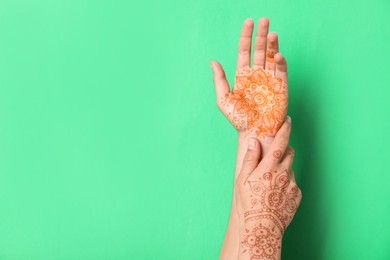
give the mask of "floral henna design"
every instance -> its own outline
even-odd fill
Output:
[[[245,130],[246,134],[258,137],[263,140],[266,136],[274,136],[284,121],[287,111],[288,100],[287,83],[276,77],[262,68],[258,68],[254,69],[247,66],[237,71],[234,82],[235,86],[233,91],[225,95],[222,100],[222,106],[225,108],[224,113],[234,127],[238,130]]]
[[[280,259],[281,240],[285,230],[293,218],[301,200],[300,190],[294,181],[290,181],[288,170],[279,171],[265,172],[254,180],[248,180],[247,183],[250,189],[250,194],[251,200],[246,212],[244,212],[245,233],[241,242],[241,253],[251,259]]]
[[[242,244],[244,247],[243,254],[246,253],[252,257],[249,259],[274,259],[276,254],[280,251],[281,247],[281,237],[277,230],[273,227],[260,223],[255,225],[250,229],[245,229],[245,235]]]
[[[246,222],[261,215],[271,215],[273,220],[280,231],[283,234],[288,225],[291,221],[299,204],[299,190],[296,185],[289,181],[287,169],[276,175],[270,172],[263,173],[262,180],[256,181],[248,181],[253,197],[252,201],[257,201],[253,203],[250,211],[245,212],[244,216]]]

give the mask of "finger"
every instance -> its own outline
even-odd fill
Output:
[[[288,169],[288,171],[291,171],[294,157],[294,153],[295,153],[293,148],[288,146],[284,154],[282,159],[281,160],[281,164],[284,166],[282,167]]]
[[[266,155],[267,160],[269,160],[274,163],[278,163],[281,159],[285,152],[288,145],[291,129],[291,118],[287,117],[285,121],[279,130],[276,134],[276,135],[270,146],[269,150]]]
[[[282,79],[283,82],[287,83],[288,79],[287,78],[287,65],[285,57],[283,57],[283,55],[279,53],[275,54],[274,58],[276,65],[275,77]]]
[[[294,171],[291,169],[290,172],[290,177],[289,175],[290,179],[291,180],[295,182],[296,182],[295,177]]]
[[[251,49],[252,35],[254,23],[252,19],[248,18],[249,19],[246,19],[242,27],[242,29],[239,41],[238,48],[237,69],[237,71],[242,68],[250,65],[250,57]]]
[[[267,39],[266,59],[265,66],[265,70],[269,71],[273,76],[275,72],[275,65],[274,56],[278,51],[278,36],[276,33],[272,32],[268,34]]]
[[[226,75],[222,67],[219,63],[215,61],[211,61],[210,63],[213,73],[213,80],[216,94],[217,102],[218,104],[221,100],[221,99],[225,94],[230,92],[230,88],[228,82],[226,78]]]
[[[263,17],[259,19],[254,48],[253,67],[253,68],[257,68],[260,67],[264,69],[266,53],[267,36],[269,28],[269,19],[265,17]]]
[[[239,178],[244,181],[248,178],[255,168],[258,166],[260,158],[261,151],[260,146],[260,144],[258,140],[254,138],[250,138],[248,141],[248,148],[243,160],[243,162],[240,173]]]

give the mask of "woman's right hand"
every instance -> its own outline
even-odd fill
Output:
[[[261,147],[257,139],[249,139],[248,147],[239,176],[236,180],[236,197],[237,209],[241,225],[240,232],[240,244],[239,259],[271,259],[280,259],[282,237],[285,230],[292,220],[302,198],[302,194],[295,181],[292,165],[294,155],[294,151],[288,145],[291,127],[291,120],[288,116],[287,119],[277,133],[271,145],[269,150],[260,162]]]

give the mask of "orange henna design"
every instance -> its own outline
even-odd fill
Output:
[[[274,136],[281,126],[284,121],[287,111],[288,98],[287,87],[287,83],[276,77],[262,68],[258,68],[254,69],[247,66],[237,72],[235,78],[235,85],[234,89],[231,93],[227,93],[223,98],[221,103],[224,108],[224,113],[234,127],[238,130],[244,130],[246,134],[258,137],[260,140],[268,136]]]
[[[281,158],[282,154],[283,153],[279,150],[277,150],[273,152],[273,154],[274,158],[279,159]]]
[[[277,52],[276,50],[267,49],[266,55],[266,59],[267,69],[270,70],[274,69],[271,65],[275,63],[274,58],[274,57]]]
[[[266,54],[267,60],[268,62],[272,62],[274,61],[274,57],[277,52],[276,50],[267,49],[267,53]]]

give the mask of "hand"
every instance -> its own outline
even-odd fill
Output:
[[[282,236],[285,230],[292,220],[303,196],[295,181],[292,165],[294,153],[292,148],[287,147],[289,139],[291,126],[291,119],[288,117],[286,121],[280,129],[270,147],[269,151],[259,163],[260,157],[260,145],[257,139],[250,139],[248,145],[248,150],[244,158],[241,171],[236,181],[236,197],[237,209],[241,225],[240,232],[240,243],[239,259],[279,259],[280,257]]]
[[[211,62],[214,74],[214,82],[217,100],[217,105],[221,112],[228,118],[231,123],[239,132],[243,132],[248,136],[258,137],[261,141],[268,136],[273,137],[284,121],[287,111],[288,98],[287,83],[287,66],[285,58],[278,51],[278,37],[276,33],[268,33],[269,21],[265,16],[259,20],[255,43],[255,49],[252,69],[250,66],[251,46],[253,26],[253,20],[247,19],[243,25],[238,47],[238,55],[236,72],[233,91],[231,93],[224,70],[218,62]]]

